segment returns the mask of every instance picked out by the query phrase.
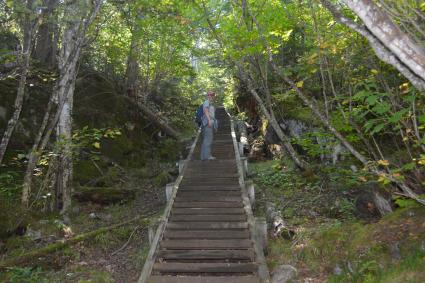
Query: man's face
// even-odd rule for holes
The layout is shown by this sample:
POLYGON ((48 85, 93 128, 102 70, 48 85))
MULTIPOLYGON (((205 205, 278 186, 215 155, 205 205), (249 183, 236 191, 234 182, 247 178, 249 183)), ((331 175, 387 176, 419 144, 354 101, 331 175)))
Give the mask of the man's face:
POLYGON ((208 97, 210 101, 214 101, 215 97, 215 93, 210 93, 209 92, 208 97))

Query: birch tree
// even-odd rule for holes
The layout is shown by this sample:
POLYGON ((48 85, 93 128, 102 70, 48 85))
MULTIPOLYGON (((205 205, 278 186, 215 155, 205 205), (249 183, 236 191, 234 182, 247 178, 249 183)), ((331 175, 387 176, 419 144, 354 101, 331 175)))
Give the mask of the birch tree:
POLYGON ((42 12, 43 16, 46 20, 40 25, 38 35, 37 33, 36 41, 33 52, 32 57, 37 60, 45 66, 50 68, 55 66, 56 62, 57 48, 59 32, 59 27, 57 21, 57 17, 54 13, 57 7, 59 0, 43 0, 43 8, 42 12))
POLYGON ((292 79, 288 76, 275 64, 273 56, 272 50, 264 34, 262 26, 260 25, 255 16, 250 10, 249 13, 258 30, 261 39, 266 49, 269 62, 274 72, 280 76, 296 93, 299 98, 310 108, 312 112, 325 127, 344 145, 351 154, 365 166, 369 171, 377 176, 386 178, 397 185, 403 192, 407 196, 417 201, 422 204, 425 204, 425 199, 420 198, 405 182, 398 180, 391 175, 375 167, 372 162, 352 145, 332 124, 327 117, 323 114, 314 100, 308 98, 292 79))
POLYGON ((359 33, 367 39, 379 58, 383 61, 393 66, 411 82, 416 88, 424 93, 425 89, 425 50, 407 34, 402 31, 390 18, 387 14, 378 7, 370 0, 344 0, 348 7, 362 19, 364 25, 358 23, 344 16, 339 9, 327 0, 320 0, 323 5, 331 12, 336 20, 359 33))
POLYGON ((2 162, 11 137, 18 122, 22 110, 26 86, 28 72, 30 64, 30 56, 32 45, 33 34, 36 32, 38 25, 38 20, 34 20, 35 14, 33 10, 34 0, 22 1, 24 2, 19 1, 18 5, 25 7, 26 12, 25 13, 22 25, 23 40, 22 49, 20 57, 20 77, 14 105, 14 111, 11 118, 9 120, 3 135, 0 145, 0 166, 2 162))
MULTIPOLYGON (((96 17, 102 4, 102 0, 98 0, 90 4, 83 1, 76 1, 71 0, 65 1, 64 16, 64 29, 61 42, 62 44, 59 55, 58 62, 59 77, 55 87, 53 96, 57 104, 56 113, 51 121, 51 125, 56 125, 57 153, 57 160, 52 161, 57 165, 54 178, 56 201, 56 208, 63 212, 67 210, 71 204, 72 182, 72 144, 71 140, 72 132, 72 117, 73 97, 75 86, 75 82, 78 70, 78 63, 82 49, 86 41, 86 34, 91 24, 96 17)), ((28 207, 31 190, 30 182, 26 181, 28 186, 24 186, 22 196, 22 203, 28 207)), ((30 165, 34 166, 37 162, 40 151, 31 153, 35 155, 30 157, 30 165)), ((48 129, 48 134, 44 136, 41 150, 43 150, 47 140, 49 139, 51 133, 48 129)), ((32 174, 32 170, 27 170, 27 175, 32 174)))
POLYGON ((56 136, 60 146, 58 154, 55 185, 56 193, 56 208, 64 212, 71 206, 72 180, 72 143, 71 139, 72 133, 72 119, 73 97, 75 86, 75 82, 78 70, 78 63, 88 28, 95 18, 103 1, 98 0, 89 5, 84 1, 74 1, 70 0, 65 2, 65 11, 64 13, 66 22, 62 39, 62 47, 60 51, 58 66, 60 73, 57 88, 57 97, 60 113, 58 122, 56 128, 56 136))

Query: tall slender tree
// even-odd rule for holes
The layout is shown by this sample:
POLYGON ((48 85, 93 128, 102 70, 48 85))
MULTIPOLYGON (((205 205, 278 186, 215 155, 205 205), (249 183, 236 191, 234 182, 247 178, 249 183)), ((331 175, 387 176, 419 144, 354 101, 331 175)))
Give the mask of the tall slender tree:
POLYGON ((22 110, 25 92, 28 72, 30 65, 30 54, 31 52, 33 35, 36 31, 38 27, 38 19, 34 20, 36 14, 33 7, 34 1, 32 0, 26 1, 17 1, 19 6, 25 7, 25 11, 24 18, 21 25, 22 28, 23 38, 22 50, 20 56, 20 78, 14 105, 14 111, 11 118, 9 120, 0 144, 0 164, 1 166, 8 145, 11 137, 18 122, 22 110))

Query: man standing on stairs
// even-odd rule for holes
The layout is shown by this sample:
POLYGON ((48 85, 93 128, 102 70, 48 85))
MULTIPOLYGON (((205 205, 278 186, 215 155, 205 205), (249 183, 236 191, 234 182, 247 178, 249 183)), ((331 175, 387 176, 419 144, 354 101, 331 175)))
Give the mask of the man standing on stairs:
POLYGON ((213 140, 213 132, 216 127, 215 113, 215 109, 212 104, 214 100, 215 96, 215 92, 209 89, 206 96, 206 99, 203 104, 203 111, 204 115, 202 117, 202 135, 203 139, 201 147, 201 160, 213 160, 216 158, 211 155, 211 147, 213 140))

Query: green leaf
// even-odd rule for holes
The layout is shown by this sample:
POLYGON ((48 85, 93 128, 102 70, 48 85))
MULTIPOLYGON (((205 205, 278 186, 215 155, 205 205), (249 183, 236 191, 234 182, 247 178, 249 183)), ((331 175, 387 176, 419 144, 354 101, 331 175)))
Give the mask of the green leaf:
POLYGON ((385 126, 385 123, 381 123, 377 125, 376 125, 371 132, 371 134, 379 133, 385 126))
POLYGON ((375 120, 370 120, 366 122, 364 126, 366 132, 369 132, 375 124, 375 120))
POLYGON ((390 108, 391 108, 389 104, 385 102, 384 103, 380 103, 374 106, 372 109, 375 113, 379 114, 383 114, 389 112, 390 108))
POLYGON ((419 122, 419 123, 424 124, 425 124, 425 114, 418 116, 417 118, 419 122))
POLYGON ((406 109, 399 111, 395 113, 389 118, 389 122, 393 123, 397 123, 398 122, 402 119, 403 115, 405 115, 408 110, 404 110, 406 109))
POLYGON ((366 101, 370 106, 371 104, 371 106, 376 104, 378 101, 379 97, 376 95, 370 95, 372 96, 368 96, 366 99, 366 101))
POLYGON ((404 170, 408 170, 406 171, 414 169, 416 166, 415 162, 409 162, 411 163, 407 163, 402 166, 403 171, 404 170))

